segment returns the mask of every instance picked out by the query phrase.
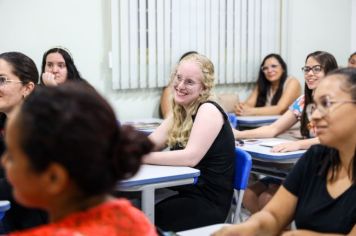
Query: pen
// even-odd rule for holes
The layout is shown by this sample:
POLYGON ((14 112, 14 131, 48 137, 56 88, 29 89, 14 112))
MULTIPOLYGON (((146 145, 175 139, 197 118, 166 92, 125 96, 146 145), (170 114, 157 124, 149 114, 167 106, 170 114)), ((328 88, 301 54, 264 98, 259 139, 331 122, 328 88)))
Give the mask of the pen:
POLYGON ((244 145, 244 141, 240 139, 236 139, 236 142, 239 143, 237 144, 241 146, 244 145))

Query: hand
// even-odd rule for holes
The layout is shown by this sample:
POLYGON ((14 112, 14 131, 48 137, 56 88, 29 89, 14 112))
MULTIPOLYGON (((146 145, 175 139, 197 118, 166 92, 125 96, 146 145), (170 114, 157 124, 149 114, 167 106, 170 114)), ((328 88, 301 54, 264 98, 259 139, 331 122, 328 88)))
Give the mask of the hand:
POLYGON ((252 228, 255 228, 248 225, 250 224, 246 223, 241 224, 222 227, 221 229, 213 233, 212 236, 252 236, 256 233, 254 229, 252 228))
POLYGON ((242 131, 236 130, 238 129, 233 129, 233 133, 235 140, 240 139, 240 137, 239 139, 240 133, 242 131))
POLYGON ((294 142, 290 142, 279 144, 275 146, 271 149, 271 152, 287 152, 300 150, 300 147, 297 141, 292 141, 294 142))
POLYGON ((56 86, 58 85, 55 79, 55 75, 49 72, 46 72, 42 74, 42 78, 43 82, 46 86, 56 86))
POLYGON ((235 110, 235 114, 241 116, 243 115, 244 111, 244 105, 245 107, 244 103, 238 103, 234 106, 235 110))

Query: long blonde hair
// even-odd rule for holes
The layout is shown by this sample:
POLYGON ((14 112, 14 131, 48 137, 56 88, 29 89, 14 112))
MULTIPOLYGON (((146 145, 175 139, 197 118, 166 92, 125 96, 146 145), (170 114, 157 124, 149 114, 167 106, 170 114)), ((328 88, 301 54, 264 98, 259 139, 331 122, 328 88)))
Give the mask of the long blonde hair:
POLYGON ((190 104, 187 110, 182 106, 178 104, 173 100, 172 104, 173 116, 173 123, 169 130, 169 135, 167 143, 169 147, 173 147, 177 145, 180 147, 184 148, 188 141, 193 123, 192 116, 195 115, 200 104, 206 101, 211 99, 213 96, 212 89, 214 86, 214 82, 215 78, 214 73, 214 65, 206 56, 196 53, 185 56, 174 69, 171 78, 170 84, 172 87, 179 65, 183 62, 189 61, 194 62, 199 66, 202 72, 203 76, 201 80, 203 86, 203 90, 200 94, 198 98, 190 104))

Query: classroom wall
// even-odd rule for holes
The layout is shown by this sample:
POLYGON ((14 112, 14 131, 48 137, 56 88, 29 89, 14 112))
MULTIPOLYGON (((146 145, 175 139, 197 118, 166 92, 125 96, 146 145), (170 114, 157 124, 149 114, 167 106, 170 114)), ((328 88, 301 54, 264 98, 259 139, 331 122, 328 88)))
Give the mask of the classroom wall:
MULTIPOLYGON (((110 101, 120 118, 124 120, 157 116, 160 89, 121 91, 115 91, 111 89, 111 71, 108 65, 108 53, 111 47, 110 0, 92 0, 64 0, 60 1, 46 0, 0 0, 0 27, 1 31, 0 44, 0 52, 11 51, 21 51, 33 58, 40 69, 41 58, 44 51, 53 46, 62 45, 70 50, 82 75, 104 95, 110 101)), ((290 73, 299 78, 302 83, 303 76, 300 70, 308 53, 315 50, 325 50, 334 54, 341 65, 346 65, 346 61, 351 48, 355 46, 355 39, 352 44, 350 39, 355 38, 355 32, 349 33, 353 23, 351 19, 355 19, 355 0, 284 0, 282 4, 287 4, 285 16, 283 54, 289 65, 290 73)), ((241 99, 245 99, 249 92, 249 87, 237 86, 221 86, 217 88, 217 92, 232 92, 239 93, 241 99)))
POLYGON ((350 46, 351 48, 350 53, 352 53, 356 51, 356 0, 352 0, 351 13, 351 24, 350 28, 351 34, 351 41, 350 46))

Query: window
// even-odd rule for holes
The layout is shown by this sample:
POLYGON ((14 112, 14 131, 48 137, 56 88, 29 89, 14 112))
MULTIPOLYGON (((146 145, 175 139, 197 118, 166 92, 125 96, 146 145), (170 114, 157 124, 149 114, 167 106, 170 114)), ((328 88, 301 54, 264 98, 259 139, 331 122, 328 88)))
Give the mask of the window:
POLYGON ((164 87, 169 80, 171 70, 181 55, 186 52, 193 50, 203 54, 210 58, 214 64, 218 84, 227 84, 251 82, 255 82, 262 58, 269 53, 281 53, 281 30, 282 0, 111 0, 112 12, 112 48, 111 57, 113 85, 113 89, 132 89, 164 87))

